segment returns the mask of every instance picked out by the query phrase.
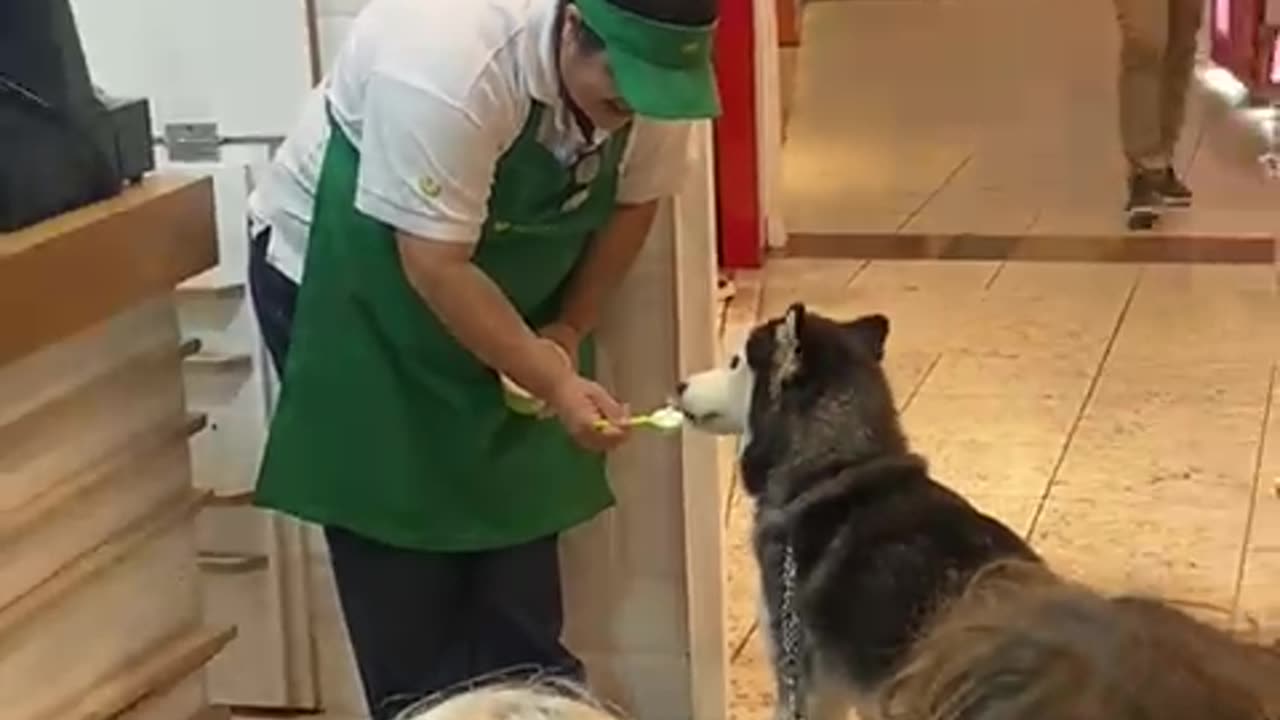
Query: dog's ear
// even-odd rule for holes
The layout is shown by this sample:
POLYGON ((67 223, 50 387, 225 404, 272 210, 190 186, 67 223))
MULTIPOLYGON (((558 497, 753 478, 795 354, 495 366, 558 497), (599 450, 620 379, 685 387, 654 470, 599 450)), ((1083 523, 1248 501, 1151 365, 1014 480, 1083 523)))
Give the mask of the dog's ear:
POLYGON ((800 373, 802 364, 802 341, 805 330, 806 316, 807 312, 803 304, 797 303, 791 306, 775 327, 773 354, 774 377, 780 383, 788 382, 800 373))
POLYGON ((881 314, 875 314, 862 317, 845 324, 845 328, 856 341, 868 350, 877 361, 883 361, 886 343, 890 328, 890 323, 887 317, 881 314))
POLYGON ((807 310, 803 303, 794 303, 788 309, 778 326, 776 338, 779 345, 790 346, 798 346, 803 333, 807 310))

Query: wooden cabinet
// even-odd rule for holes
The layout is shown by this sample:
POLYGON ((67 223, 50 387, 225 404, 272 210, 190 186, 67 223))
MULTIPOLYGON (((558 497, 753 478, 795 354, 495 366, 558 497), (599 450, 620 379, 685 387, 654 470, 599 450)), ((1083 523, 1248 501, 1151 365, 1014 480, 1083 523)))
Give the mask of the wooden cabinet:
POLYGON ((183 341, 170 295, 174 285, 214 264, 212 191, 208 182, 158 176, 114 199, 0 238, 0 658, 0 702, 5 720, 193 719, 209 717, 203 668, 235 634, 233 628, 204 623, 194 523, 208 497, 193 487, 188 437, 203 428, 203 420, 187 411, 181 370, 183 358, 198 351, 197 344, 183 341))

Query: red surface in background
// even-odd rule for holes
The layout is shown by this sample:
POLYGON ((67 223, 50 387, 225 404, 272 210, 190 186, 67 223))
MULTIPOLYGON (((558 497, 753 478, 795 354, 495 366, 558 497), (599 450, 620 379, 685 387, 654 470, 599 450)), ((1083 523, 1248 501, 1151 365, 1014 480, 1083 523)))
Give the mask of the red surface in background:
POLYGON ((720 24, 716 42, 715 61, 724 115, 715 123, 715 161, 720 264, 725 269, 759 268, 763 262, 762 243, 764 226, 759 195, 753 6, 753 0, 724 0, 721 4, 720 24))
POLYGON ((1273 91, 1278 87, 1272 78, 1272 65, 1275 53, 1276 29, 1264 26, 1265 0, 1213 0, 1209 17, 1211 45, 1210 54, 1213 61, 1230 72, 1252 92, 1263 94, 1267 91, 1273 91), (1226 34, 1222 32, 1218 18, 1225 10, 1227 23, 1226 34))

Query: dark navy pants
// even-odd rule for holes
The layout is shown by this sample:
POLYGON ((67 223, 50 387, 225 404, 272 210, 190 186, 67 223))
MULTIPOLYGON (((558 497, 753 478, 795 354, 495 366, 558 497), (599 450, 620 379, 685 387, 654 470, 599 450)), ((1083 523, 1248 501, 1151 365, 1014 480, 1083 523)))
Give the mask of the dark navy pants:
MULTIPOLYGON (((413 702, 478 679, 516 679, 536 675, 552 675, 583 681, 582 664, 561 643, 563 616, 556 536, 525 545, 493 551, 469 553, 437 553, 398 548, 334 527, 324 529, 343 614, 373 720, 389 720, 413 702)), ((266 261, 267 233, 253 239, 249 271, 251 295, 265 344, 278 371, 285 367, 298 287, 266 261)))

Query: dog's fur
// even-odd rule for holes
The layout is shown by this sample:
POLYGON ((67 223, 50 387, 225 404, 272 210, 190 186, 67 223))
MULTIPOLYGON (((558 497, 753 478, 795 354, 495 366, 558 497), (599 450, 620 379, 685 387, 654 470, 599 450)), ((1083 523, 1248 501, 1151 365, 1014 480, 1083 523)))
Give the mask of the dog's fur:
POLYGON ((679 405, 695 427, 721 434, 742 434, 741 478, 746 491, 755 501, 754 547, 763 579, 764 623, 772 648, 779 648, 781 560, 787 542, 792 546, 797 565, 795 605, 804 635, 800 683, 802 710, 809 720, 843 719, 852 705, 867 719, 875 715, 875 698, 882 685, 902 667, 911 646, 938 606, 961 593, 978 570, 995 560, 1039 560, 1019 536, 973 507, 960 496, 931 479, 924 460, 910 452, 882 364, 889 321, 878 314, 843 324, 814 314, 796 304, 784 316, 759 325, 727 367, 693 376, 680 386, 679 405))

